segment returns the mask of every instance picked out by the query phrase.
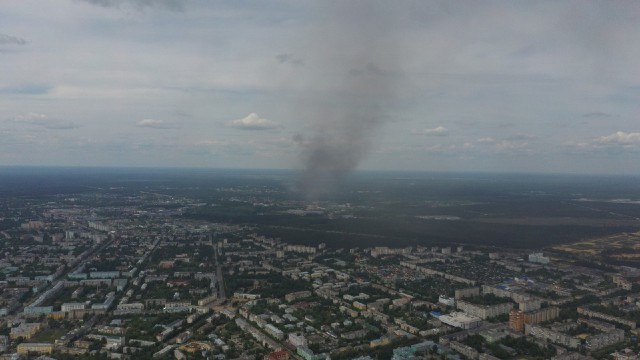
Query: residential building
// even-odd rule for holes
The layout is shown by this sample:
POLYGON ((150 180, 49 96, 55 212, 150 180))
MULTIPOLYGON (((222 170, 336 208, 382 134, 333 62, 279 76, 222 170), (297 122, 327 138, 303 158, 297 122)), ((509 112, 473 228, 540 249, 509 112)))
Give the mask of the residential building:
POLYGON ((22 343, 17 346, 17 350, 18 354, 24 355, 33 354, 52 354, 54 349, 54 345, 50 343, 22 343))

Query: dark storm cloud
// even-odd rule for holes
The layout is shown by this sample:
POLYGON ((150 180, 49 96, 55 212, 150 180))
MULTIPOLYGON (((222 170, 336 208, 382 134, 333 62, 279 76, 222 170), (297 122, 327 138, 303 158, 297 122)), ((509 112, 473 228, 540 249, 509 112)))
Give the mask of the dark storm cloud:
POLYGON ((0 45, 26 45, 28 42, 24 39, 20 37, 4 34, 0 34, 0 45))
POLYGON ((304 60, 293 55, 288 53, 282 53, 277 55, 276 56, 276 60, 281 64, 288 64, 296 66, 301 66, 305 65, 304 60))

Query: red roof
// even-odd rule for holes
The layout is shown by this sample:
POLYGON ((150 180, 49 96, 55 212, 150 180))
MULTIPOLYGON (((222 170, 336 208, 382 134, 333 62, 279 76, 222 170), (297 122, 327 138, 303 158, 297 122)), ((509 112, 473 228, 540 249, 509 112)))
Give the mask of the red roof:
POLYGON ((285 350, 279 350, 281 351, 276 351, 268 354, 265 358, 265 359, 270 360, 276 360, 285 359, 289 357, 289 355, 287 351, 285 350))

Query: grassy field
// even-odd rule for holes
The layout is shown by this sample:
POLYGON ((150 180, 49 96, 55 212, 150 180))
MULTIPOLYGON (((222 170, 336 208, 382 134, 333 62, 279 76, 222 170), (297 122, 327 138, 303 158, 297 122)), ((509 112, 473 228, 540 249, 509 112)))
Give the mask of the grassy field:
POLYGON ((52 343, 66 334, 68 332, 64 329, 45 329, 30 340, 31 342, 52 343))
POLYGON ((552 249, 562 252, 589 257, 602 260, 608 263, 624 265, 640 265, 640 232, 624 233, 600 237, 588 240, 554 246, 552 249))

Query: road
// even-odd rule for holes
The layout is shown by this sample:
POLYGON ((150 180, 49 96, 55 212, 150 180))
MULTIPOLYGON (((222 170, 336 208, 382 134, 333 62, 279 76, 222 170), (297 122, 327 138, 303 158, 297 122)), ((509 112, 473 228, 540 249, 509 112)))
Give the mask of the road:
POLYGON ((222 265, 219 259, 219 253, 217 245, 211 245, 215 247, 214 248, 216 267, 216 275, 218 287, 218 302, 221 303, 226 300, 226 295, 222 270, 222 265))
POLYGON ((224 280, 222 272, 222 264, 219 262, 218 257, 218 252, 216 248, 216 275, 218 287, 218 299, 222 302, 226 300, 226 295, 224 283, 224 280))

